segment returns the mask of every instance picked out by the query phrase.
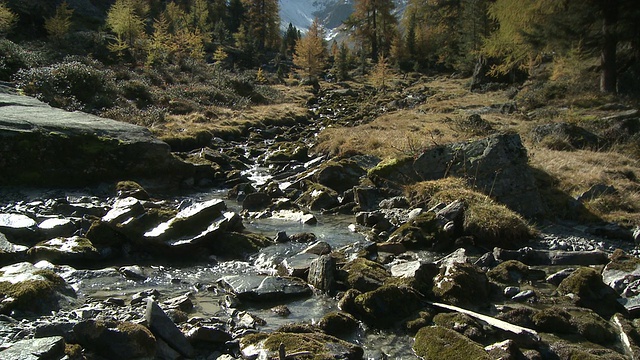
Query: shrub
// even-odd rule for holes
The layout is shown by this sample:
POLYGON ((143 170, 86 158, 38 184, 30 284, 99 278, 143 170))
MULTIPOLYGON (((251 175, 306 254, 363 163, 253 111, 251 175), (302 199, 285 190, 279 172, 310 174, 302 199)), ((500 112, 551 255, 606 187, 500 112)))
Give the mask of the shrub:
POLYGON ((30 68, 38 66, 45 62, 41 52, 29 51, 18 45, 6 39, 0 39, 0 80, 5 81, 11 80, 12 76, 17 73, 21 69, 30 68))
POLYGON ((69 110, 77 110, 90 111, 111 106, 114 95, 112 77, 109 71, 102 70, 77 61, 69 61, 55 64, 50 66, 22 69, 16 74, 15 78, 18 85, 26 94, 34 96, 51 105, 69 110))

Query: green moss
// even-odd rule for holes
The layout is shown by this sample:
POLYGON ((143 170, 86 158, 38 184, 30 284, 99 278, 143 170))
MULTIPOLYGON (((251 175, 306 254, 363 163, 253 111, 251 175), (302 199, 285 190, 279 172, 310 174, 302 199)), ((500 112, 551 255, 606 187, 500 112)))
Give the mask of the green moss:
POLYGON ((134 181, 127 180, 125 181, 120 181, 116 183, 115 190, 118 192, 129 192, 140 191, 144 191, 143 187, 136 182, 134 181))
POLYGON ((0 300, 11 298, 15 299, 2 308, 2 312, 9 312, 14 309, 23 310, 28 310, 37 302, 49 297, 54 293, 55 285, 51 281, 45 280, 28 280, 13 284, 10 282, 0 282, 0 300))
POLYGON ((408 222, 402 225, 391 234, 390 238, 400 242, 408 248, 422 248, 422 249, 434 246, 439 240, 444 240, 447 235, 443 233, 433 212, 425 212, 408 222))
POLYGON ((243 345, 256 344, 263 341, 263 345, 266 350, 277 355, 281 345, 284 347, 287 354, 298 352, 309 352, 310 354, 296 356, 296 359, 325 360, 332 360, 338 358, 349 358, 358 359, 362 357, 363 353, 362 349, 357 346, 328 335, 317 332, 309 333, 275 332, 271 334, 260 333, 247 335, 240 340, 243 345))
POLYGON ((592 311, 585 309, 571 309, 567 312, 570 314, 570 323, 576 328, 576 332, 589 341, 597 344, 606 345, 611 344, 617 340, 616 332, 609 322, 604 319, 592 311))
POLYGON ((241 259, 248 255, 256 252, 260 249, 274 243, 268 238, 269 237, 254 233, 247 233, 229 232, 219 237, 212 245, 211 249, 214 253, 214 254, 228 258, 236 258, 241 259))
POLYGON ((357 296, 354 302, 358 313, 361 314, 368 323, 378 327, 388 327, 399 321, 412 315, 422 307, 421 299, 417 293, 413 289, 406 287, 401 287, 385 285, 376 289, 357 296))
POLYGON ((384 283, 385 280, 391 276, 384 266, 380 264, 364 258, 358 258, 345 265, 342 269, 348 272, 346 281, 350 287, 363 291, 369 291, 373 290, 384 283))
POLYGON ((486 352, 480 345, 460 334, 455 331, 439 326, 432 326, 420 329, 416 335, 413 348, 417 355, 426 359, 447 359, 451 360, 480 359, 491 359, 486 352))
POLYGON ((627 272, 631 272, 637 269, 640 265, 640 259, 633 256, 629 256, 620 249, 616 249, 610 257, 611 262, 607 264, 604 270, 615 270, 627 272))
POLYGON ((137 351, 143 350, 143 352, 147 354, 151 354, 155 353, 156 344, 156 340, 154 336, 149 329, 142 325, 129 322, 122 322, 117 325, 117 330, 118 330, 126 334, 128 338, 132 339, 136 345, 137 351))
POLYGON ((381 162, 374 167, 368 170, 367 175, 368 178, 377 177, 386 178, 393 174, 400 168, 406 164, 413 161, 413 158, 410 156, 404 156, 404 157, 389 159, 381 162))
POLYGON ((487 276, 491 279, 498 282, 506 284, 518 283, 521 280, 526 278, 529 271, 529 267, 523 263, 519 261, 515 260, 509 260, 499 264, 494 268, 487 272, 487 276))

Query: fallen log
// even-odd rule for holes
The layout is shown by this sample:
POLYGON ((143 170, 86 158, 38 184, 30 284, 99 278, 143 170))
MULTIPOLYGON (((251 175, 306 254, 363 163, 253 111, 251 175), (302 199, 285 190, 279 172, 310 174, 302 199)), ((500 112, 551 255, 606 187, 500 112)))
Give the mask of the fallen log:
POLYGON ((513 340, 524 345, 534 345, 540 343, 541 339, 536 331, 528 328, 513 324, 507 322, 488 315, 481 314, 473 311, 455 306, 442 303, 428 302, 431 305, 440 308, 464 314, 484 322, 493 327, 504 331, 511 334, 514 336, 513 340))

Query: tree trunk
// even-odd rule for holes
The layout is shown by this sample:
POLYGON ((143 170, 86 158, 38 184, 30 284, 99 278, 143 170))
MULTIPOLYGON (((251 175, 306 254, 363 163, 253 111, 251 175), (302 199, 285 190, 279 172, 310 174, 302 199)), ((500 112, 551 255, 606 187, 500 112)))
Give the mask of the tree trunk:
POLYGON ((617 90, 617 75, 616 54, 617 42, 616 25, 618 17, 618 0, 602 0, 603 9, 603 41, 601 53, 601 69, 600 92, 615 93, 617 90))

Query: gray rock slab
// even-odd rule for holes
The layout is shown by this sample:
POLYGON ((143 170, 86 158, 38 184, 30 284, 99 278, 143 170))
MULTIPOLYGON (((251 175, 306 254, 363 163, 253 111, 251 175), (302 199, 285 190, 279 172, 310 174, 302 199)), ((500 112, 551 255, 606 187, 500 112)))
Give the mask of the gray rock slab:
POLYGON ((173 349, 185 357, 190 358, 194 356, 194 349, 180 329, 175 324, 158 305, 152 299, 148 299, 145 317, 149 328, 153 334, 161 339, 169 345, 173 349))
POLYGON ((312 293, 311 288, 302 280, 297 278, 260 275, 233 275, 224 277, 218 281, 222 286, 237 296, 240 300, 263 300, 267 301, 274 300, 282 300, 306 296, 312 293))
POLYGON ((0 352, 0 358, 4 360, 32 360, 55 359, 60 359, 64 354, 65 342, 62 336, 55 336, 51 337, 22 340, 13 344, 7 349, 0 352))

